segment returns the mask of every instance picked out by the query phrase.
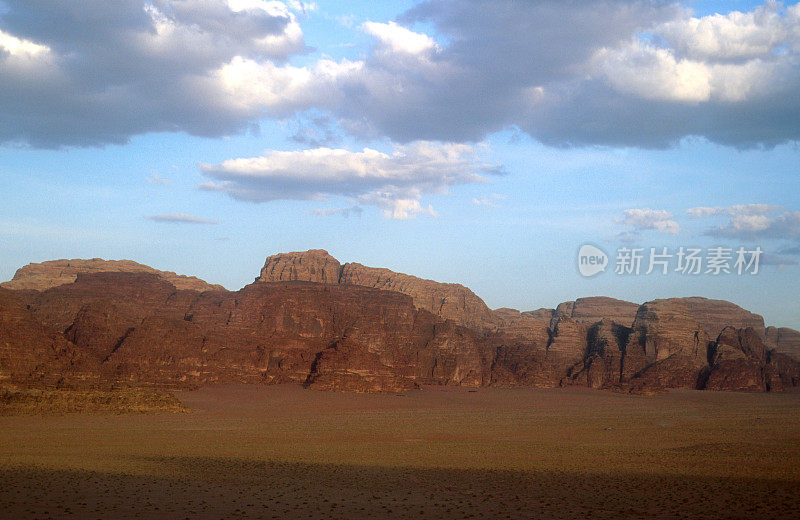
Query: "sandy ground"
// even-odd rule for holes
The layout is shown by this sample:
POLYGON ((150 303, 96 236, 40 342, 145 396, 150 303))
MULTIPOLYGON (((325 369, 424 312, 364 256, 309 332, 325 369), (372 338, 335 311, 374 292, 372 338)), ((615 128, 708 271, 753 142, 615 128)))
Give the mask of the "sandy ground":
POLYGON ((682 391, 651 397, 583 390, 425 389, 402 396, 326 393, 285 385, 269 387, 224 386, 176 394, 192 412, 160 415, 77 415, 0 417, 0 518, 29 519, 62 518, 162 519, 293 518, 644 518, 800 518, 800 394, 749 394, 682 391))

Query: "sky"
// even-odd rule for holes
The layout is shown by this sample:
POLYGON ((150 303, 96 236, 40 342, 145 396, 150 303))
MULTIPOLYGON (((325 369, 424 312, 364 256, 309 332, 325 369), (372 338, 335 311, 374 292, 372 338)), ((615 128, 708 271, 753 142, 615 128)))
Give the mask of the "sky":
POLYGON ((46 3, 0 0, 0 279, 7 280, 24 264, 60 258, 128 259, 238 289, 254 280, 267 255, 322 247, 337 258, 470 287, 493 308, 536 309, 587 296, 605 295, 636 302, 668 297, 699 296, 729 300, 764 316, 768 325, 800 327, 800 6, 797 2, 584 0, 580 1, 432 0, 418 2, 211 0, 68 0, 46 3), (604 268, 588 277, 580 268, 579 250, 588 243, 606 257, 604 268))

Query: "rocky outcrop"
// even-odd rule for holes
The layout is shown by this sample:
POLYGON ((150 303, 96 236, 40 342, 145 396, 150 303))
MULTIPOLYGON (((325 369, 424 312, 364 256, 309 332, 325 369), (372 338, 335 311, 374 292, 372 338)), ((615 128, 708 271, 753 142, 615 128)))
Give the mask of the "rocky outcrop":
POLYGON ((256 281, 267 282, 277 282, 300 281, 335 284, 339 284, 342 267, 338 260, 333 257, 325 250, 318 249, 299 252, 281 253, 268 257, 256 281))
POLYGON ((564 316, 557 316, 551 321, 550 332, 551 338, 547 346, 547 352, 557 354, 567 362, 572 363, 584 358, 587 352, 587 334, 588 328, 585 324, 581 323, 570 317, 564 316))
MULTIPOLYGON (((643 360, 646 365, 661 361, 675 355, 691 358, 699 368, 706 362, 706 350, 710 335, 697 321, 689 305, 682 299, 653 300, 640 306, 633 324, 632 331, 626 350, 632 357, 638 353, 642 354, 637 361, 643 360)), ((641 367, 633 366, 628 368, 629 372, 641 367)))
POLYGON ((554 318, 565 316, 571 318, 575 321, 587 325, 591 325, 605 318, 625 326, 631 326, 636 315, 639 305, 634 303, 607 297, 587 297, 559 304, 552 314, 554 318))
POLYGON ((509 309, 505 308, 494 310, 496 330, 510 336, 520 338, 532 342, 537 345, 542 349, 546 348, 550 338, 550 322, 552 318, 552 310, 548 313, 537 311, 521 312, 515 309, 509 309))
MULTIPOLYGON (((197 296, 197 291, 185 290, 181 291, 158 275, 150 273, 107 272, 92 274, 80 274, 74 283, 57 286, 43 292, 22 292, 34 316, 45 325, 59 331, 64 331, 73 323, 81 309, 88 305, 93 305, 96 311, 108 307, 108 313, 119 313, 109 321, 119 324, 121 319, 132 324, 139 322, 146 316, 163 312, 177 316, 182 315, 179 309, 186 305, 197 296)), ((82 320, 97 321, 98 316, 83 316, 82 320)), ((92 313, 93 309, 87 309, 83 314, 92 313)))
POLYGON ((182 289, 155 272, 114 272, 78 273, 73 282, 41 290, 0 290, 0 379, 23 385, 93 387, 127 386, 192 387, 214 383, 260 383, 297 382, 314 389, 368 392, 401 392, 424 385, 556 387, 574 385, 647 393, 673 388, 751 391, 780 391, 800 386, 800 363, 778 350, 775 345, 792 346, 793 331, 764 330, 762 318, 728 302, 695 298, 656 300, 641 305, 630 322, 630 303, 608 298, 586 298, 560 304, 556 309, 522 312, 503 308, 463 325, 474 304, 460 289, 383 270, 348 264, 342 266, 323 251, 287 255, 268 261, 258 281, 238 291, 182 289), (444 295, 440 306, 436 308, 432 294, 444 295))
POLYGON ((671 300, 679 300, 684 303, 701 329, 712 337, 719 335, 724 328, 729 326, 739 328, 752 327, 761 338, 765 337, 765 329, 763 317, 748 311, 730 302, 722 300, 716 300, 699 297, 689 297, 687 298, 677 298, 671 300))
POLYGON ((623 358, 622 388, 634 391, 651 391, 672 388, 691 388, 733 391, 758 391, 781 390, 795 385, 794 372, 796 368, 789 358, 783 359, 780 354, 771 352, 765 344, 765 331, 762 318, 729 302, 699 298, 678 298, 648 302, 639 308, 623 358))
POLYGON ((587 331, 586 342, 586 354, 584 358, 570 368, 561 384, 574 384, 596 388, 609 388, 621 382, 623 377, 623 358, 631 329, 617 323, 610 319, 605 318, 589 327, 587 331))
POLYGON ((143 273, 100 273, 81 276, 73 283, 30 295, 29 305, 14 297, 34 325, 50 330, 42 321, 66 331, 63 336, 52 332, 65 345, 73 347, 98 367, 93 372, 105 381, 124 384, 188 387, 221 382, 267 383, 295 381, 313 388, 395 392, 425 384, 488 385, 492 348, 479 333, 415 307, 409 295, 357 286, 289 282, 252 284, 239 291, 180 291, 156 275, 143 273))
POLYGON ((344 339, 335 342, 317 355, 306 380, 304 386, 320 390, 339 391, 352 391, 364 393, 376 393, 381 392, 400 393, 420 386, 411 379, 398 374, 390 367, 383 364, 377 354, 371 352, 362 345, 358 345, 351 341, 344 339))
POLYGON ((571 311, 571 316, 575 321, 589 325, 596 323, 604 319, 608 319, 620 325, 630 327, 635 319, 639 305, 635 303, 630 302, 607 297, 588 297, 577 299, 572 306, 571 311))
POLYGON ((150 273, 156 275, 180 289, 201 291, 212 290, 224 290, 223 286, 210 284, 196 277, 179 275, 173 272, 160 271, 148 266, 129 260, 106 260, 96 258, 90 259, 55 260, 29 264, 17 270, 12 280, 1 284, 4 288, 12 290, 26 290, 43 291, 57 286, 69 284, 75 281, 78 275, 105 272, 150 273))
POLYGON ((782 391, 800 385, 800 363, 785 355, 768 349, 758 331, 750 327, 742 329, 727 327, 722 331, 717 339, 709 348, 709 366, 699 387, 710 390, 764 392, 762 391, 782 391))
POLYGON ((459 284, 437 282, 412 276, 382 268, 374 268, 355 263, 341 264, 324 250, 311 250, 303 252, 295 252, 275 255, 268 257, 256 282, 276 282, 299 281, 346 285, 354 285, 402 293, 411 296, 415 306, 428 311, 444 319, 451 319, 462 325, 473 327, 491 327, 494 323, 493 314, 483 301, 470 290, 459 284))
POLYGON ((789 328, 766 327, 766 341, 769 346, 778 352, 789 356, 800 361, 800 331, 789 328))
POLYGON ((625 351, 622 364, 621 387, 633 391, 655 391, 671 388, 697 388, 702 386, 701 380, 708 367, 709 344, 725 326, 728 318, 735 327, 747 321, 746 311, 727 302, 697 298, 676 298, 647 302, 639 307, 625 351))
POLYGON ((0 288, 0 380, 7 380, 13 383, 24 383, 28 385, 67 386, 78 384, 90 384, 98 380, 98 366, 77 347, 60 334, 37 321, 27 308, 26 304, 10 291, 0 288))

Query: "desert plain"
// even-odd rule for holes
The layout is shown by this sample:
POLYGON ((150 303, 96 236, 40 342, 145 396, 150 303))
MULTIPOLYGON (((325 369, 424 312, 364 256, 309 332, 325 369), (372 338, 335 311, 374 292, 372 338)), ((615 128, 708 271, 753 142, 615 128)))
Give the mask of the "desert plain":
POLYGON ((650 397, 579 388, 553 389, 427 387, 400 395, 340 393, 308 390, 294 384, 266 386, 222 385, 175 393, 185 411, 149 414, 75 413, 0 416, 0 517, 9 519, 314 518, 610 518, 799 518, 800 510, 800 393, 742 393, 678 390, 650 397))

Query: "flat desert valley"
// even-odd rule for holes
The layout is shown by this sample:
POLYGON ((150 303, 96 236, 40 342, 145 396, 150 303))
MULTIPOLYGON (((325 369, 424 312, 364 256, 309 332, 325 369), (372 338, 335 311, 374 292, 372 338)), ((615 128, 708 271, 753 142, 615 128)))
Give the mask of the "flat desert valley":
POLYGON ((550 390, 428 387, 401 395, 339 393, 307 390, 297 385, 254 386, 233 385, 176 393, 188 411, 162 414, 74 414, 0 417, 0 517, 17 519, 78 518, 152 519, 301 518, 748 518, 800 518, 800 393, 730 393, 677 390, 651 397, 575 388, 550 390))

